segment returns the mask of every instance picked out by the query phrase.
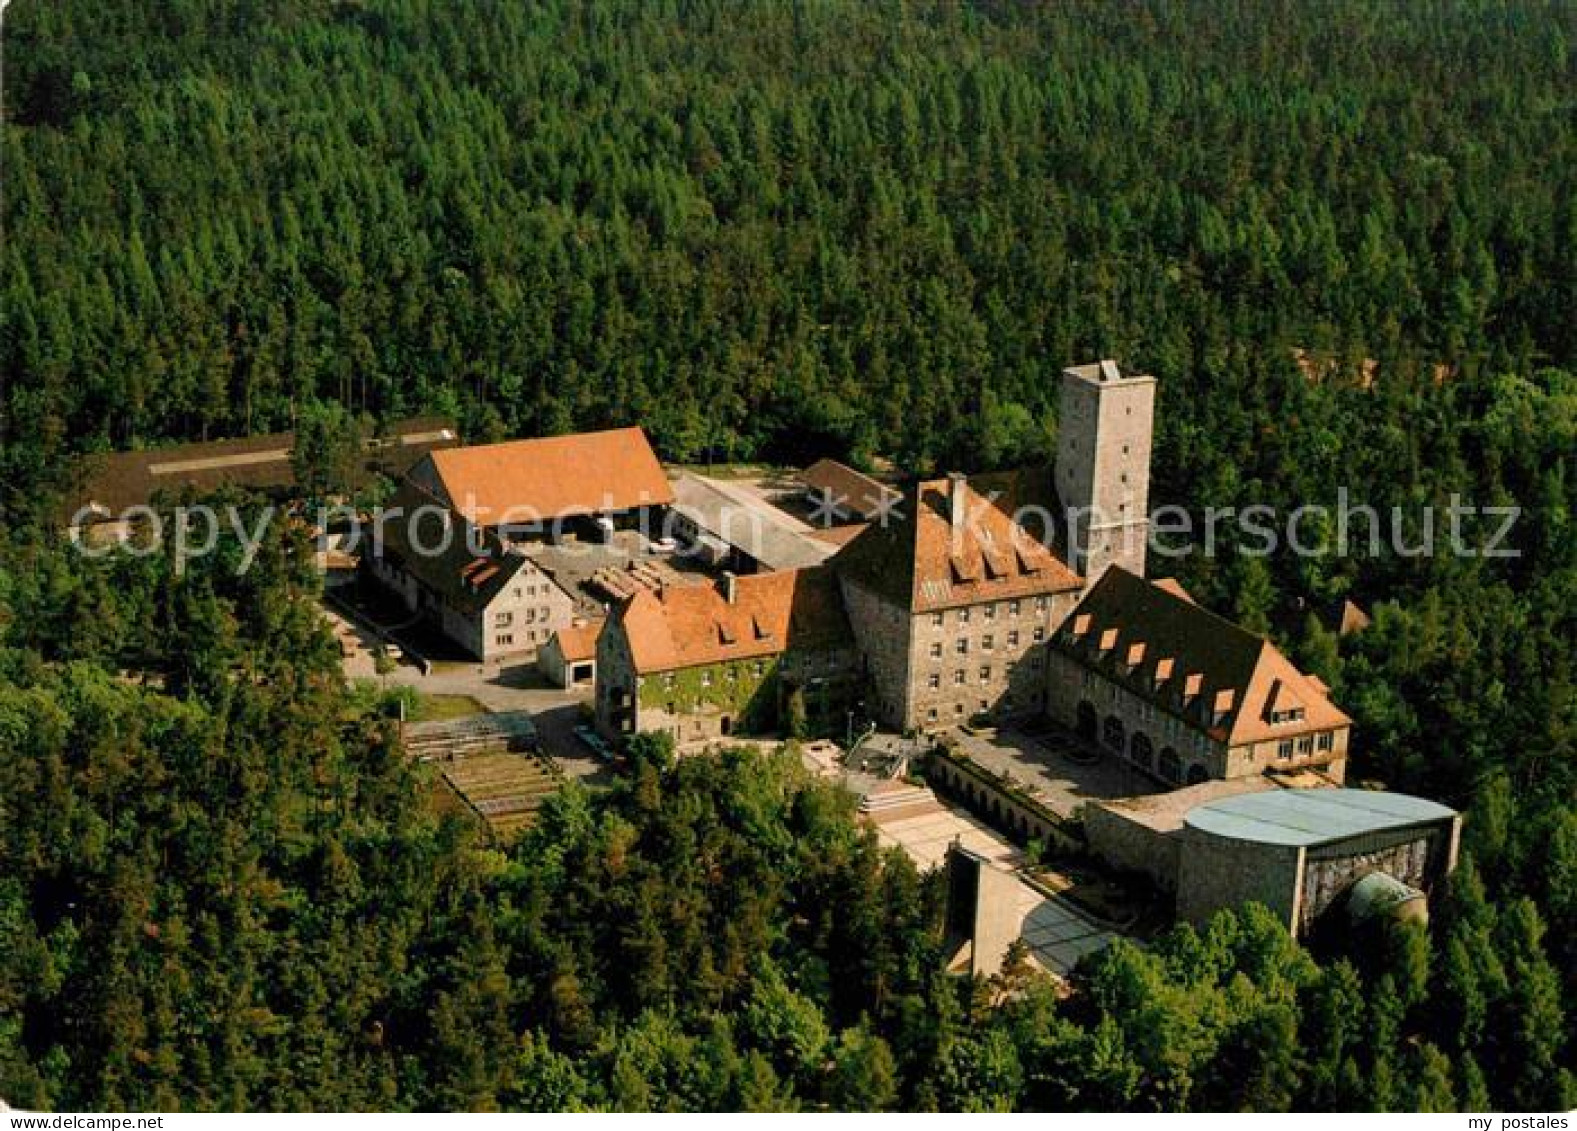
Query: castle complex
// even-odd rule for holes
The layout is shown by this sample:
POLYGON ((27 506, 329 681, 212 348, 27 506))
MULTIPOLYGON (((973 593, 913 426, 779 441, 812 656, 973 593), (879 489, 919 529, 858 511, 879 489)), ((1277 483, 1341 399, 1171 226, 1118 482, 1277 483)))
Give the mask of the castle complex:
POLYGON ((1155 381, 1105 360, 1062 370, 1058 446, 1051 466, 925 479, 895 489, 826 459, 800 475, 793 492, 753 493, 740 483, 662 469, 639 428, 431 452, 413 466, 396 501, 436 511, 468 536, 443 554, 423 555, 411 535, 393 537, 367 564, 368 574, 467 653, 482 659, 540 657, 556 682, 593 672, 596 725, 609 738, 660 729, 684 743, 741 733, 849 731, 869 723, 902 732, 928 732, 1018 718, 1048 717, 1157 784, 1174 787, 1277 770, 1316 770, 1334 782, 1343 778, 1349 722, 1316 679, 1300 672, 1270 643, 1199 607, 1175 582, 1145 580, 1155 381))

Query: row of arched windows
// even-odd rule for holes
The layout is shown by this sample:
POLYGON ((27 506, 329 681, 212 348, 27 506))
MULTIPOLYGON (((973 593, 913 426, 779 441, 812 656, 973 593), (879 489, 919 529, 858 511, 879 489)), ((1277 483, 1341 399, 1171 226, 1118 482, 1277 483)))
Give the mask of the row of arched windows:
POLYGON ((1192 761, 1184 772, 1182 759, 1177 750, 1169 745, 1162 748, 1157 757, 1151 737, 1137 730, 1130 737, 1122 720, 1114 714, 1108 715, 1097 725, 1097 712, 1091 702, 1083 701, 1078 706, 1077 730, 1087 739, 1094 740, 1098 728, 1101 745, 1128 758, 1132 763, 1170 783, 1192 785, 1206 780, 1209 774, 1202 763, 1192 761))

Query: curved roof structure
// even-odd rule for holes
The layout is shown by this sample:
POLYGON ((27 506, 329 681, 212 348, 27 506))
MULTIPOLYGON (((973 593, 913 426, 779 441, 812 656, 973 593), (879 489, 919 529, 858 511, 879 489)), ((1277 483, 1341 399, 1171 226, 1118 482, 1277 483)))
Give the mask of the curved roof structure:
POLYGON ((1455 818, 1455 811, 1434 802, 1398 793, 1352 789, 1274 791, 1244 794, 1198 805, 1185 816, 1185 826, 1222 838, 1296 847, 1324 844, 1354 836, 1455 818))

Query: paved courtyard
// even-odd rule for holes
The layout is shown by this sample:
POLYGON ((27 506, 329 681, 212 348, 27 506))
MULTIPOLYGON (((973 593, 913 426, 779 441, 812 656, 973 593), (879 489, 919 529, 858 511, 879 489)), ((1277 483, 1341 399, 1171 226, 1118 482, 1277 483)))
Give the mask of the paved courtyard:
POLYGON ((1026 862, 1022 851, 967 813, 939 805, 937 811, 898 818, 877 824, 878 839, 883 846, 902 848, 922 871, 941 865, 951 844, 957 841, 964 847, 1007 869, 1017 868, 1026 862))
POLYGON ((971 735, 960 730, 954 734, 959 748, 980 765, 1028 791, 1059 817, 1071 817, 1084 802, 1156 792, 1158 785, 1136 769, 1104 753, 1094 754, 1076 737, 1058 729, 1039 736, 1005 728, 992 735, 971 735))

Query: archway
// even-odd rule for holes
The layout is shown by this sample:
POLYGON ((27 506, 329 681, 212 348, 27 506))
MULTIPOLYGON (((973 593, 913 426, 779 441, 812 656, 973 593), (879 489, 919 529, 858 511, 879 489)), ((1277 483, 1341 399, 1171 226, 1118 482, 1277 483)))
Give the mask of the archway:
POLYGON ((1148 770, 1153 767, 1154 750, 1152 742, 1147 735, 1141 732, 1135 732, 1130 741, 1130 759, 1138 765, 1148 770))
POLYGON ((1165 747, 1160 754, 1158 769, 1161 776, 1168 781, 1176 782, 1180 780, 1181 772, 1181 763, 1178 753, 1171 747, 1165 747))
POLYGON ((1121 720, 1116 715, 1108 715, 1104 722, 1102 734, 1103 742, 1110 748, 1121 753, 1125 746, 1125 728, 1121 720))
POLYGON ((1093 742, 1097 737, 1098 721, 1096 709, 1087 699, 1078 703, 1077 714, 1076 732, 1082 737, 1093 742))

